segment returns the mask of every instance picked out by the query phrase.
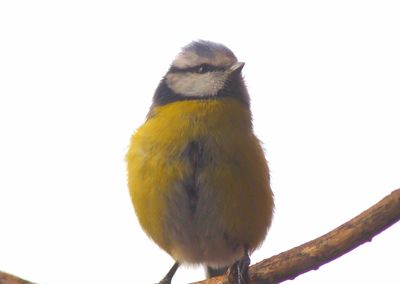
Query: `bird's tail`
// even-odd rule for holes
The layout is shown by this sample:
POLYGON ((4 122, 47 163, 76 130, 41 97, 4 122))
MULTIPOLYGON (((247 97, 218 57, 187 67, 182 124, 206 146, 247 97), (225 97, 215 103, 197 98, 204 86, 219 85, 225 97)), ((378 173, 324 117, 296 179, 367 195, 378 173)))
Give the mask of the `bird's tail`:
POLYGON ((207 274, 207 278, 211 278, 217 276, 223 275, 227 270, 229 267, 229 266, 218 268, 214 268, 207 266, 206 270, 207 274))

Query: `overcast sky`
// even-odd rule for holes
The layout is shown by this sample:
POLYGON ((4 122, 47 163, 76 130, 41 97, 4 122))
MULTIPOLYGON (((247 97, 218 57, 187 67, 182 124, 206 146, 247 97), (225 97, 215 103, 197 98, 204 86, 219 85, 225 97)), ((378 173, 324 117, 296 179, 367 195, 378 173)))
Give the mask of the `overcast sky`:
MULTIPOLYGON (((127 189, 124 157, 132 132, 144 122, 154 90, 180 48, 192 40, 201 38, 226 44, 246 64, 243 71, 252 100, 255 132, 263 142, 271 169, 272 185, 276 199, 276 209, 272 228, 263 245, 252 257, 253 263, 318 237, 363 211, 400 186, 400 3, 396 1, 139 1, 14 1, 0 1, 0 269, 41 284, 153 283, 161 279, 173 263, 172 259, 147 238, 138 225, 127 189)), ((398 283, 400 225, 396 224, 368 243, 343 257, 314 271, 296 278, 292 283, 398 283)), ((173 283, 184 283, 203 279, 202 268, 182 268, 177 273, 173 283)))

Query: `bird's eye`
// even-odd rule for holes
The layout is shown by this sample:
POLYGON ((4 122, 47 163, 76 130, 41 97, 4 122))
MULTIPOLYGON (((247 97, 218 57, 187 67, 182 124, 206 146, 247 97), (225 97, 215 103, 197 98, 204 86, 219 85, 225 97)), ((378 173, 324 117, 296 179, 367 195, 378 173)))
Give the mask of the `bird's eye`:
POLYGON ((197 70, 197 73, 206 73, 210 71, 210 66, 206 64, 203 64, 199 66, 197 70))

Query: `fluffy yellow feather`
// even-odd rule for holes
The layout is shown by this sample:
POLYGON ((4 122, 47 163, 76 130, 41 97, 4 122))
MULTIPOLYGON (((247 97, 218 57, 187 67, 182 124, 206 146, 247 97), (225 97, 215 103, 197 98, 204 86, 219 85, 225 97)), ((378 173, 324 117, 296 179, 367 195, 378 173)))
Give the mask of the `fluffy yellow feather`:
MULTIPOLYGON (((224 98, 217 100, 201 100, 181 101, 154 108, 154 115, 136 131, 132 138, 127 156, 128 168, 128 182, 133 203, 141 225, 148 235, 162 248, 179 261, 199 263, 204 262, 201 258, 185 259, 185 245, 171 238, 168 227, 170 215, 169 207, 177 205, 172 201, 175 195, 183 190, 179 185, 191 174, 183 157, 185 149, 190 141, 203 141, 213 160, 203 168, 200 177, 201 183, 206 184, 205 190, 209 191, 205 206, 219 212, 212 217, 218 219, 208 220, 224 231, 237 244, 247 244, 250 250, 255 249, 263 240, 271 220, 273 204, 266 161, 259 141, 251 131, 251 113, 235 99, 224 98)), ((230 263, 231 259, 220 259, 216 256, 210 263, 230 263)), ((197 228, 206 233, 208 228, 197 228)), ((196 246, 196 238, 191 245, 196 246)))

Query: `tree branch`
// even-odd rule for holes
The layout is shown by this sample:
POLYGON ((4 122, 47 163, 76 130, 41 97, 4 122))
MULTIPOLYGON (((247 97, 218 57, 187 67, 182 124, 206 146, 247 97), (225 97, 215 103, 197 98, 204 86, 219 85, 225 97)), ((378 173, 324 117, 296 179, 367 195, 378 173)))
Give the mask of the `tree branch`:
MULTIPOLYGON (((287 251, 264 260, 250 267, 249 273, 250 279, 252 284, 269 283, 278 283, 283 281, 292 279, 308 271, 317 269, 321 266, 333 260, 354 249, 360 245, 368 241, 395 223, 400 220, 400 189, 397 189, 380 201, 359 215, 328 233, 318 238, 287 251)), ((0 271, 0 284, 35 284, 30 282, 0 271)), ((227 275, 222 276, 194 283, 192 284, 228 284, 227 275)))
MULTIPOLYGON (((316 239, 277 255, 273 256, 258 263, 250 267, 249 273, 250 279, 252 284, 267 283, 278 283, 286 280, 290 280, 308 271, 317 269, 321 266, 333 260, 354 249, 367 241, 371 241, 373 237, 377 235, 395 223, 400 220, 400 189, 397 189, 380 201, 359 215, 328 233, 316 239)), ((223 284, 228 283, 227 276, 222 276, 194 283, 195 284, 223 284)))
POLYGON ((34 284, 34 283, 27 281, 17 277, 10 274, 6 273, 0 271, 0 284, 34 284))

